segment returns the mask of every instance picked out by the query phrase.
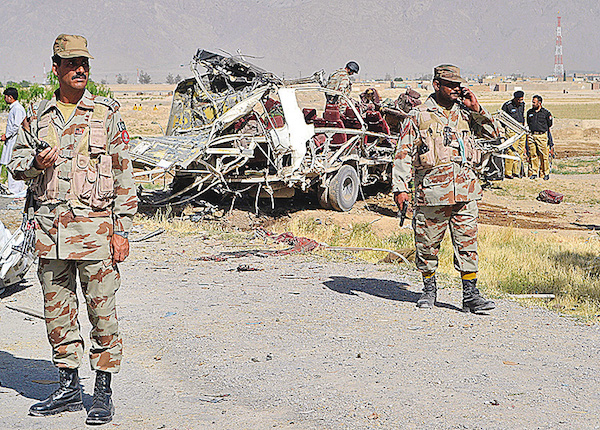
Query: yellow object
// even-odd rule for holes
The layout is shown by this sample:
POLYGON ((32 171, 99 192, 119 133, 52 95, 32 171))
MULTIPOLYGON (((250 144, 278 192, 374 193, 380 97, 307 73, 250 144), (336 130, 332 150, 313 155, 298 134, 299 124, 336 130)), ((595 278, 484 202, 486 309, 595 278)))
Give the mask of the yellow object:
MULTIPOLYGON (((526 156, 525 151, 526 139, 526 135, 523 135, 513 146, 514 150, 510 148, 507 150, 508 155, 518 155, 521 159, 521 161, 514 160, 510 159, 505 159, 505 175, 512 176, 521 176, 521 164, 525 159, 526 156)), ((509 138, 515 135, 515 133, 507 130, 506 137, 509 138)))
POLYGON ((158 109, 156 105, 155 105, 154 104, 154 109, 152 110, 157 111, 158 109))
POLYGON ((432 278, 435 274, 435 272, 431 272, 433 273, 424 273, 422 274, 423 278, 423 279, 427 279, 432 278))
POLYGON ((76 104, 62 103, 64 102, 58 101, 57 102, 57 106, 63 117, 66 123, 71 116, 76 107, 76 104))
POLYGON ((464 280, 473 280, 477 278, 477 273, 475 272, 462 272, 461 277, 464 280))
POLYGON ((542 177, 550 174, 549 158, 548 137, 546 133, 533 133, 528 140, 531 158, 531 169, 530 174, 542 177))

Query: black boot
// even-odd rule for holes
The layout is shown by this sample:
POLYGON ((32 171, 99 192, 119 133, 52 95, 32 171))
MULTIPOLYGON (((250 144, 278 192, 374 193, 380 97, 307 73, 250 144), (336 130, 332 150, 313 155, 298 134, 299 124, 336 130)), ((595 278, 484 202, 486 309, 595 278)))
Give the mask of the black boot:
POLYGON ((35 416, 46 416, 60 413, 66 411, 77 411, 83 409, 82 396, 82 392, 79 381, 78 373, 78 369, 59 368, 59 388, 47 399, 31 406, 29 410, 29 414, 35 416))
POLYGON ((114 406, 111 398, 112 394, 112 391, 110 387, 111 381, 111 373, 101 371, 97 371, 96 376, 92 406, 88 413, 86 424, 94 425, 95 424, 104 424, 109 422, 112 420, 114 413, 114 406))
POLYGON ((423 278, 424 287, 423 292, 417 302, 417 307, 427 309, 431 309, 434 305, 436 300, 437 290, 435 275, 428 278, 423 278))
POLYGON ((475 313, 495 309, 495 304, 492 300, 488 300, 481 296, 479 291, 476 286, 476 279, 470 280, 462 279, 463 287, 463 312, 471 312, 475 313))

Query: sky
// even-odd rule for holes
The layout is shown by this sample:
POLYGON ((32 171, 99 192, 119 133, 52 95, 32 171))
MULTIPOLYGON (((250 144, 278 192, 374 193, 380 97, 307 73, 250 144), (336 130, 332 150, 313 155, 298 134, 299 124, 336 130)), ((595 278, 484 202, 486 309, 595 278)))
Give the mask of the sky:
POLYGON ((22 79, 41 82, 45 71, 50 71, 53 40, 60 33, 82 34, 88 38, 90 51, 95 58, 92 62, 92 78, 114 82, 119 73, 133 83, 139 69, 151 74, 153 82, 164 82, 168 73, 190 76, 189 62, 198 48, 216 52, 241 53, 255 57, 248 60, 283 77, 292 78, 322 69, 329 73, 353 59, 361 65, 360 79, 382 78, 388 75, 412 78, 429 73, 436 64, 455 63, 469 76, 516 73, 544 77, 553 74, 557 18, 559 12, 562 18, 563 54, 565 71, 600 71, 600 33, 597 29, 600 18, 598 1, 507 0, 503 2, 484 0, 321 0, 161 0, 104 0, 61 3, 37 0, 27 1, 3 0, 0 9, 5 26, 0 46, 0 82, 22 79))

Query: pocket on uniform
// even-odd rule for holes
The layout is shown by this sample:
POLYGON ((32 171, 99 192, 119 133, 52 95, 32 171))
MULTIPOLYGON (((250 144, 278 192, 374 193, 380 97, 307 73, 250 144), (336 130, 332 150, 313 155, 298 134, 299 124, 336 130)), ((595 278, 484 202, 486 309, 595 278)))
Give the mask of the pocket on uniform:
POLYGON ((74 161, 75 167, 72 174, 72 194, 84 203, 88 202, 92 192, 94 177, 90 179, 89 174, 90 166, 90 158, 82 154, 78 153, 74 161))
POLYGON ((109 155, 100 155, 99 160, 98 171, 99 175, 98 178, 98 189, 100 197, 104 197, 111 196, 114 191, 114 182, 112 174, 112 157, 109 155))
POLYGON ((91 156, 99 155, 100 154, 105 153, 106 142, 107 136, 103 121, 95 121, 93 119, 90 125, 89 152, 91 156))
POLYGON ((426 169, 429 169, 435 166, 435 156, 434 141, 426 130, 425 133, 421 133, 421 140, 420 144, 417 148, 418 161, 418 165, 426 169))
POLYGON ((427 188, 439 186, 443 186, 452 182, 453 180, 453 164, 439 166, 431 170, 428 174, 424 176, 422 181, 423 187, 427 188))

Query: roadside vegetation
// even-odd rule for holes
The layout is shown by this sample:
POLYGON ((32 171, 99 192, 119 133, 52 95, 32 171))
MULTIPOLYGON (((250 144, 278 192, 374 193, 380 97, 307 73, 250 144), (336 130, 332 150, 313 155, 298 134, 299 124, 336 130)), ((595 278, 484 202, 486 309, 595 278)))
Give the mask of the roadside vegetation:
MULTIPOLYGON (((480 226, 479 239, 480 270, 479 275, 480 284, 490 295, 548 293, 556 295, 556 299, 542 303, 552 309, 587 320, 600 320, 600 235, 592 239, 541 234, 526 230, 480 226)), ((384 238, 377 237, 368 223, 355 224, 345 229, 337 225, 323 226, 312 218, 293 220, 284 227, 296 235, 309 237, 335 246, 368 247, 386 248, 393 250, 409 250, 414 248, 412 231, 398 232, 384 238)), ((448 231, 441 247, 438 274, 455 287, 460 286, 459 274, 454 269, 452 248, 448 231)), ((368 251, 356 253, 357 257, 373 263, 383 260, 385 253, 368 251)))
MULTIPOLYGON (((18 83, 9 81, 4 85, 3 89, 7 87, 14 87, 18 90, 20 103, 25 107, 42 99, 51 99, 54 93, 59 86, 58 79, 51 71, 47 76, 48 85, 43 85, 22 81, 18 83)), ((93 94, 108 97, 113 97, 113 93, 108 86, 95 82, 89 78, 86 88, 93 94)), ((8 104, 5 102, 4 97, 0 97, 0 112, 8 111, 8 104)))

